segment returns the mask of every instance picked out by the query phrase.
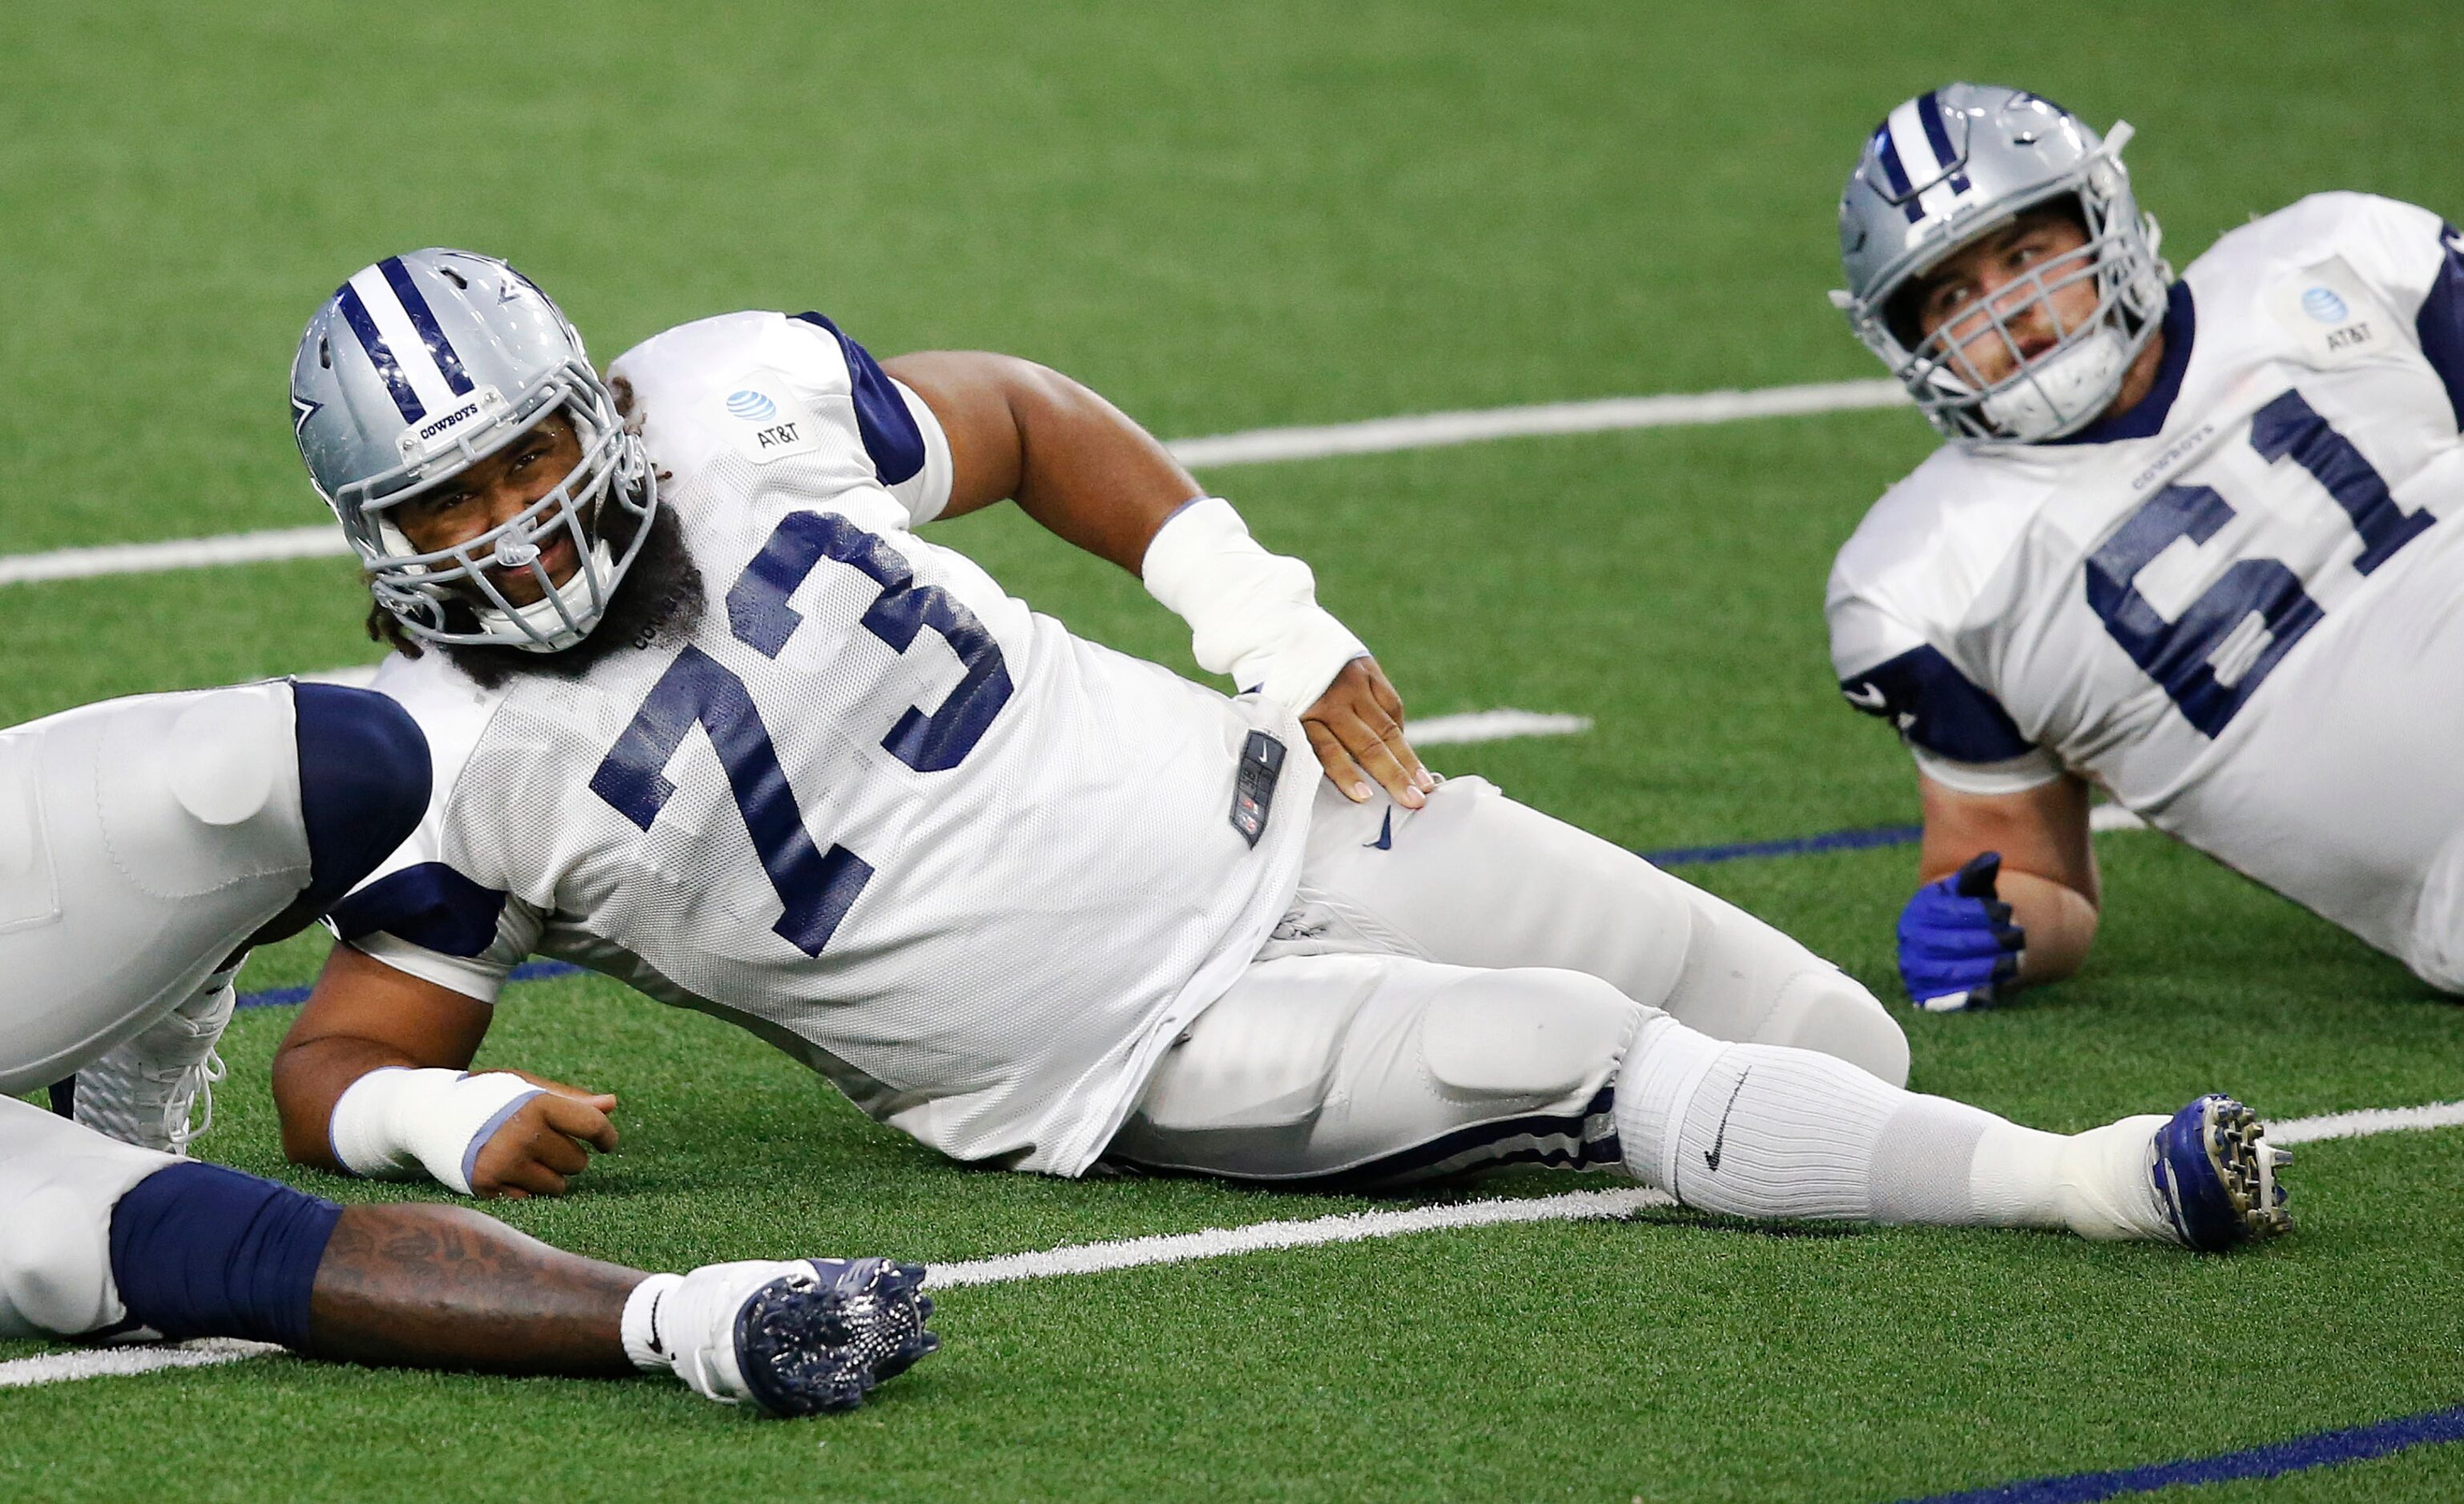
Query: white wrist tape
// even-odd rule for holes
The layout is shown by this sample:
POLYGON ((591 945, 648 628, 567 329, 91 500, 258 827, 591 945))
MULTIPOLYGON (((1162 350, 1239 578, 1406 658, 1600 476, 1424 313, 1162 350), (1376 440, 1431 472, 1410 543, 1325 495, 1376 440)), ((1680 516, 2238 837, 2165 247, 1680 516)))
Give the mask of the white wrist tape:
POLYGON ((342 1093, 329 1119, 329 1142, 337 1160, 355 1174, 381 1179, 412 1178, 422 1169, 437 1182, 466 1196, 473 1193, 472 1174, 479 1151, 506 1120, 541 1089, 509 1073, 468 1074, 451 1070, 387 1067, 363 1077, 342 1093))
POLYGON ((1315 602, 1312 571, 1299 559, 1269 554, 1253 539, 1235 509, 1220 497, 1193 500, 1173 515, 1151 541, 1140 570, 1149 593, 1185 621, 1193 630, 1193 652, 1201 667, 1231 675, 1239 691, 1259 690, 1297 711, 1314 703, 1348 662, 1367 651, 1361 641, 1315 602))

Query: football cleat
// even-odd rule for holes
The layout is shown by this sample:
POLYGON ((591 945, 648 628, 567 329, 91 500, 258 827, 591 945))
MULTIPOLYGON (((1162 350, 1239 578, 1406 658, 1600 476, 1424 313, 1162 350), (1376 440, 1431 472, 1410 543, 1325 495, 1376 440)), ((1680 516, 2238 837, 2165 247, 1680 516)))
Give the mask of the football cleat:
POLYGON ((211 1128, 213 1117, 212 1085, 224 1079, 225 1068, 216 1047, 236 1004, 230 981, 235 970, 211 977, 205 988, 132 1039, 117 1047, 77 1072, 73 1113, 79 1123, 133 1145, 186 1157, 189 1144, 211 1128))
POLYGON ((747 1399, 769 1415, 790 1417, 854 1408, 876 1384, 902 1372, 938 1348, 938 1338, 926 1327, 934 1303, 921 1290, 926 1268, 875 1257, 853 1260, 813 1259, 759 1287, 742 1303, 735 1322, 736 1360, 747 1399))
POLYGON ((2217 1252, 2283 1233, 2291 1229, 2286 1190, 2277 1180, 2277 1171, 2292 1162, 2290 1153, 2264 1143, 2264 1125, 2253 1109, 2227 1096, 2212 1093, 2187 1104, 2155 1132, 2149 1152, 2149 1173, 2158 1202, 2177 1241, 2197 1251, 2217 1252))

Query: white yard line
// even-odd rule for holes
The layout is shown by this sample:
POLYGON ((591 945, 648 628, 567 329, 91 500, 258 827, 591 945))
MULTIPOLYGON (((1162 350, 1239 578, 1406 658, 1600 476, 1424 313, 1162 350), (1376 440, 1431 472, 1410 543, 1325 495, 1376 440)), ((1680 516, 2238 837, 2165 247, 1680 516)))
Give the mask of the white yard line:
POLYGON ((1510 708, 1413 719, 1406 728, 1410 741, 1417 746, 1466 744, 1530 736, 1557 736, 1582 734, 1594 727, 1591 718, 1576 715, 1534 712, 1510 708))
MULTIPOLYGON (((1435 1232, 1514 1224, 1617 1219, 1675 1203, 1665 1193, 1638 1187, 1379 1211, 1356 1212, 1079 1245, 932 1266, 930 1287, 941 1290, 1112 1271, 1435 1232)), ((174 1347, 137 1347, 74 1351, 0 1362, 0 1389, 227 1363, 280 1350, 263 1344, 213 1339, 174 1347)), ((2368 1109, 2284 1121, 2270 1126, 2269 1142, 2285 1145, 2464 1125, 2464 1101, 2401 1108, 2368 1109)))
POLYGON ((94 1378, 139 1375, 170 1369, 210 1366, 280 1352, 280 1347, 231 1339, 209 1339, 175 1346, 151 1345, 77 1350, 0 1362, 0 1389, 35 1386, 94 1378))
POLYGON ((2464 1101, 2409 1107, 2366 1109, 2292 1120, 2269 1126, 2267 1138, 2271 1143, 2289 1145, 2405 1131, 2420 1131, 2464 1124, 2464 1101))
POLYGON ((323 525, 157 542, 76 548, 34 554, 0 556, 0 585, 202 568, 210 566, 347 555, 350 550, 338 526, 323 525))
MULTIPOLYGON (((1327 425, 1283 427, 1174 441, 1168 446, 1180 462, 1196 469, 1393 451, 1503 439, 1696 425, 1902 405, 1909 400, 1895 380, 1866 381, 1563 403, 1399 417, 1327 425)), ((0 586, 14 584, 350 554, 339 527, 322 525, 148 543, 110 545, 0 556, 0 586)))
POLYGON ((1723 423, 1752 418, 1789 416, 1905 405, 1909 395, 1895 380, 1884 378, 1864 381, 1559 403, 1389 418, 1337 425, 1266 429, 1171 442, 1173 455, 1191 468, 1314 459, 1440 447, 1507 438, 1574 434, 1723 423))

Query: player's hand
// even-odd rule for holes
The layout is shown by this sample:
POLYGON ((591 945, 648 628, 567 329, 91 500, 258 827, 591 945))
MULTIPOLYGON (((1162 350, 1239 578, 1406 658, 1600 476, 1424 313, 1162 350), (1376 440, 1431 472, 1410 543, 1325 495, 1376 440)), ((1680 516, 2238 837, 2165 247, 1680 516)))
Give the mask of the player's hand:
POLYGON ((612 1113, 619 1101, 614 1094, 597 1092, 523 1070, 507 1067, 492 1068, 512 1075, 531 1084, 563 1097, 590 1103, 604 1113, 612 1113))
POLYGON ((1363 654, 1349 661, 1322 695, 1301 714, 1302 725, 1330 779, 1356 803, 1372 798, 1371 776, 1401 806, 1418 810, 1436 782, 1409 745, 1403 730, 1404 710, 1398 696, 1372 655, 1363 654))
POLYGON ((608 1116, 617 1102, 613 1095, 583 1093, 574 1088, 524 1074, 524 1079, 547 1089, 522 1102, 479 1150, 470 1173, 473 1195, 482 1199, 564 1194, 570 1178, 587 1166, 589 1146, 605 1153, 615 1149, 619 1136, 608 1116))
POLYGON ((2024 929, 2013 922, 2013 909, 1996 896, 2000 853, 1990 851, 1978 855, 1952 875, 1921 887, 1903 909, 1898 924, 1898 961, 1903 983, 1916 1006, 1930 1013, 1992 1006, 2017 971, 2025 943, 2024 929))

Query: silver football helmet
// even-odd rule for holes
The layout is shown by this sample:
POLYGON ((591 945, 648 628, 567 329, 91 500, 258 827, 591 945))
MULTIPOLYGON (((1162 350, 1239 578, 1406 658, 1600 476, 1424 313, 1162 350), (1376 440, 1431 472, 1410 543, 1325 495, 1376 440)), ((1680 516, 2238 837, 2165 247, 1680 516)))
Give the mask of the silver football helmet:
POLYGON ((2157 254, 2161 234, 2154 219, 2140 212, 2119 155, 2132 129, 2123 121, 2102 138, 2059 105, 2024 90, 1954 82, 1900 104, 1870 136, 1841 195, 1839 224, 1846 289, 1830 294, 1862 341, 1893 371, 1935 426, 1955 440, 2036 443, 2078 430, 2105 410, 2162 319, 2172 272, 2157 254), (2024 212, 2065 200, 2074 203, 2087 241, 1948 316, 1931 336, 1919 338, 1914 313, 1900 295, 1953 251, 2024 212), (2030 357, 2011 326, 2039 302, 2057 342, 2030 357), (2054 294, 2091 278, 2099 296, 2092 315, 2076 322, 2060 319, 2054 294), (2000 340, 2012 359, 2008 374, 1988 381, 1970 357, 1978 340, 2000 340))
POLYGON ((352 275, 311 318, 294 359, 290 388, 296 440, 311 478, 360 556, 375 599, 417 640, 443 644, 499 644, 550 653, 578 643, 596 624, 643 543, 658 503, 654 477, 638 436, 627 431, 610 390, 594 370, 577 332, 547 294, 503 261, 460 251, 432 248, 387 258, 352 275), (559 412, 573 425, 583 457, 555 489, 514 517, 451 548, 421 553, 391 519, 395 508, 440 486, 559 412), (561 531, 572 538, 580 564, 561 585, 551 578, 541 556, 561 531), (517 607, 500 587, 501 576, 526 569, 541 587, 539 600, 517 607))

